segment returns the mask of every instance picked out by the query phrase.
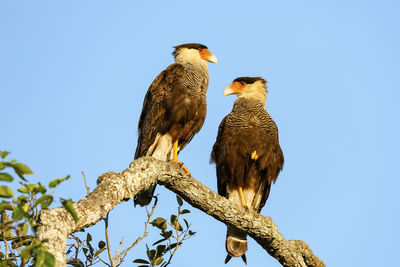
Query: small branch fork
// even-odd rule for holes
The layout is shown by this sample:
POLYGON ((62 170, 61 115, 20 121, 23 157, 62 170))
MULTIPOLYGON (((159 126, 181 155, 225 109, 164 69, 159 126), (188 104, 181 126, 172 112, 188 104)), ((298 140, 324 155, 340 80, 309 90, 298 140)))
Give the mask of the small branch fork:
MULTIPOLYGON (((147 220, 145 224, 143 235, 137 238, 137 240, 124 250, 120 253, 119 252, 122 246, 124 237, 121 240, 119 246, 115 255, 112 259, 110 257, 110 262, 115 263, 115 266, 119 266, 123 261, 125 257, 129 250, 130 250, 135 246, 148 235, 148 226, 149 224, 156 207, 158 200, 158 199, 155 195, 155 201, 152 207, 151 212, 147 212, 147 220)), ((106 243, 109 243, 108 239, 106 243)))
POLYGON ((105 233, 107 249, 109 258, 111 265, 111 267, 115 267, 114 261, 111 253, 111 249, 110 244, 108 230, 108 221, 109 211, 103 219, 105 223, 105 233))
POLYGON ((91 194, 90 193, 90 187, 88 187, 86 179, 86 177, 83 171, 81 171, 82 174, 84 179, 85 187, 87 191, 87 195, 91 194))
MULTIPOLYGON (((257 241, 271 256, 275 258, 284 266, 304 266, 321 267, 325 265, 303 241, 287 240, 278 232, 277 227, 270 217, 265 217, 259 214, 234 205, 227 199, 220 196, 193 178, 188 176, 177 163, 159 161, 149 157, 143 157, 132 162, 129 168, 119 173, 109 172, 100 176, 98 180, 98 186, 89 194, 74 205, 80 219, 76 224, 70 214, 62 207, 41 211, 35 235, 42 240, 48 239, 47 245, 48 249, 56 258, 56 266, 66 266, 65 256, 66 240, 69 234, 93 225, 106 216, 107 213, 124 200, 131 198, 140 192, 158 183, 173 191, 194 207, 199 209, 218 220, 226 224, 231 225, 246 233, 257 241)), ((144 236, 148 235, 146 223, 144 236)), ((117 255, 124 255, 125 250, 117 255)), ((113 260, 118 261, 114 256, 113 260)))

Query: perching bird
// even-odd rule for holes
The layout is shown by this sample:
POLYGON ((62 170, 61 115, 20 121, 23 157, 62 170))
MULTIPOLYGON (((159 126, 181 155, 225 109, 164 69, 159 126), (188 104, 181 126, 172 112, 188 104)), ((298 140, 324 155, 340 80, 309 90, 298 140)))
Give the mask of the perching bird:
MULTIPOLYGON (((225 117, 220 124, 216 141, 211 154, 211 161, 216 163, 218 186, 218 193, 240 206, 252 209, 259 213, 265 204, 270 192, 271 183, 275 182, 279 173, 283 168, 284 157, 279 144, 277 126, 265 109, 267 94, 266 81, 260 77, 241 77, 234 80, 224 91, 224 95, 236 94, 237 98, 230 114, 225 117)), ((227 225, 226 249, 228 253, 225 264, 233 257, 241 257, 246 264, 245 254, 247 247, 246 234, 237 230, 233 227, 227 225)))
MULTIPOLYGON (((179 152, 190 142, 193 137, 201 128, 204 122, 206 115, 206 93, 208 88, 209 78, 207 62, 217 63, 217 59, 208 49, 205 45, 194 43, 189 43, 176 46, 172 54, 176 63, 172 64, 159 74, 150 86, 145 97, 141 114, 138 126, 138 142, 135 155, 135 159, 145 156, 151 156, 159 160, 178 162, 189 173, 187 169, 178 161, 177 156, 179 152)), ((152 187, 147 190, 135 196, 134 203, 143 206, 148 205, 151 201, 155 187, 152 187)))

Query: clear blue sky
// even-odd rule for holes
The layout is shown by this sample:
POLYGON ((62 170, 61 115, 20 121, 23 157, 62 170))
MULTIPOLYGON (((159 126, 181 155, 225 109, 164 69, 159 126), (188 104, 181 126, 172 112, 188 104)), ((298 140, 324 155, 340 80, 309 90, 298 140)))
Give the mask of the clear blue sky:
MULTIPOLYGON (((0 103, 2 115, 0 130, 1 149, 11 151, 13 157, 30 166, 35 173, 32 180, 44 182, 69 174, 73 177, 57 191, 57 197, 72 197, 75 202, 85 195, 81 170, 85 172, 91 189, 95 187, 97 177, 107 171, 120 171, 127 168, 133 158, 137 136, 136 129, 144 95, 155 76, 172 62, 172 46, 188 42, 204 43, 218 58, 218 65, 209 64, 210 80, 207 118, 202 130, 180 155, 193 176, 212 189, 216 190, 215 166, 209 164, 209 156, 221 120, 231 109, 235 97, 223 97, 223 89, 237 76, 262 76, 269 81, 269 95, 266 107, 279 127, 281 145, 287 161, 261 214, 272 217, 285 238, 304 240, 328 266, 398 266, 400 229, 399 197, 400 77, 400 5, 398 1, 205 1, 1 1, 0 6, 0 103)), ((188 218, 197 232, 196 237, 187 241, 173 261, 175 266, 223 266, 225 255, 225 225, 194 209, 188 218)), ((129 201, 118 206, 109 216, 114 251, 121 237, 133 242, 142 231, 146 209, 136 207, 129 201)), ((251 239, 247 256, 249 266, 281 266, 251 239)), ((176 206, 174 194, 158 186, 161 203, 157 215, 171 214, 176 206)), ((143 245, 127 257, 125 267, 134 259, 144 255, 143 245)), ((103 234, 103 222, 90 229, 98 241, 103 234)), ((233 259, 228 266, 243 266, 239 259, 233 259)))

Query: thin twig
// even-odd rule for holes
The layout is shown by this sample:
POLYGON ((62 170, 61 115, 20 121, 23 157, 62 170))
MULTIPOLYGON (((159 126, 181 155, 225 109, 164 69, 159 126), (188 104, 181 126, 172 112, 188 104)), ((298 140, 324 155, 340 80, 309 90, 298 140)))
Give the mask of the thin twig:
POLYGON ((147 213, 148 218, 145 224, 144 232, 142 236, 137 239, 134 243, 124 250, 118 255, 114 256, 116 260, 120 260, 121 256, 123 258, 126 253, 135 246, 142 240, 147 236, 148 232, 148 226, 150 222, 152 216, 156 207, 158 200, 159 199, 155 196, 154 195, 155 200, 154 204, 150 213, 147 213))
POLYGON ((78 258, 79 250, 79 249, 82 244, 81 240, 74 234, 72 234, 72 236, 74 239, 77 245, 76 247, 75 258, 78 258))
MULTIPOLYGON (((173 225, 170 223, 168 223, 170 226, 174 228, 176 233, 176 237, 172 236, 176 239, 176 245, 173 251, 169 250, 170 256, 168 260, 163 267, 167 266, 170 264, 173 257, 177 250, 182 244, 182 242, 192 237, 191 235, 187 234, 189 230, 190 225, 188 225, 188 228, 180 234, 179 233, 178 224, 173 225), (182 237, 181 241, 180 238, 180 237, 182 237), (183 238, 182 236, 183 234, 183 238)), ((176 221, 180 222, 179 221, 180 215, 180 211, 178 208, 178 215, 176 221)), ((169 237, 168 239, 169 245, 171 245, 171 241, 169 237)))
MULTIPOLYGON (((179 238, 180 236, 178 232, 178 230, 176 226, 170 225, 175 228, 176 234, 176 245, 172 253, 170 249, 169 252, 170 252, 170 256, 167 263, 163 266, 168 266, 171 262, 172 258, 176 252, 178 248, 179 247, 181 242, 179 242, 179 238)), ((177 219, 178 220, 179 216, 177 219)), ((170 244, 171 246, 171 241, 170 244)))
POLYGON ((117 266, 121 265, 123 263, 124 259, 125 258, 127 254, 126 253, 124 254, 118 259, 119 261, 118 260, 118 265, 117 266))
POLYGON ((114 262, 115 261, 119 254, 119 252, 121 248, 123 243, 124 238, 123 236, 120 242, 119 246, 114 257, 113 258, 114 262))
POLYGON ((85 175, 83 171, 80 172, 82 173, 84 180, 85 186, 87 191, 87 195, 89 195, 90 191, 90 188, 88 187, 85 175))
POLYGON ((108 212, 105 218, 104 217, 105 225, 105 233, 107 245, 108 254, 111 265, 111 267, 115 267, 114 264, 114 262, 111 252, 109 237, 108 232, 108 217, 109 213, 108 212))
POLYGON ((99 257, 99 255, 96 257, 103 263, 108 266, 112 266, 106 262, 99 257))
POLYGON ((5 249, 5 258, 8 259, 9 258, 8 254, 9 246, 7 241, 4 237, 5 249))

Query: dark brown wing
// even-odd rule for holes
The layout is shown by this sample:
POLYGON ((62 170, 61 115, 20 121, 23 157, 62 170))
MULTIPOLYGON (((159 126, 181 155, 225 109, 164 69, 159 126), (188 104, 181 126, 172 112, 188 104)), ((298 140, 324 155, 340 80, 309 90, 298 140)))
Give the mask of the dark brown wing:
POLYGON ((157 133, 164 134, 168 131, 168 123, 167 119, 168 108, 167 97, 171 92, 174 87, 174 90, 182 84, 180 80, 184 71, 184 67, 179 64, 172 64, 165 70, 158 75, 149 88, 144 99, 143 106, 138 125, 138 142, 135 155, 135 159, 145 155, 157 136, 157 133))
POLYGON ((192 100, 193 110, 192 115, 187 122, 185 122, 182 128, 182 131, 180 135, 179 142, 179 147, 180 151, 192 140, 196 133, 198 133, 201 129, 204 123, 206 116, 206 112, 207 107, 205 101, 200 100, 202 99, 192 100))
MULTIPOLYGON (((262 178, 266 182, 260 183, 260 187, 259 192, 262 196, 261 201, 258 208, 258 213, 263 208, 268 198, 270 190, 271 184, 275 182, 278 176, 280 171, 283 169, 284 157, 283 153, 279 144, 278 131, 277 128, 273 135, 268 131, 266 135, 269 137, 265 140, 269 140, 262 146, 260 146, 260 154, 258 159, 256 162, 259 172, 261 180, 262 178)), ((271 120, 269 123, 272 127, 276 127, 275 123, 271 120)))
POLYGON ((219 126, 217 138, 212 150, 210 161, 212 163, 216 163, 217 181, 217 185, 218 193, 222 196, 227 197, 226 186, 226 181, 230 175, 227 171, 226 168, 227 162, 224 162, 221 156, 223 147, 225 128, 225 123, 227 116, 221 121, 221 122, 219 126))

